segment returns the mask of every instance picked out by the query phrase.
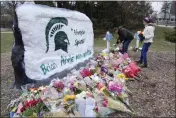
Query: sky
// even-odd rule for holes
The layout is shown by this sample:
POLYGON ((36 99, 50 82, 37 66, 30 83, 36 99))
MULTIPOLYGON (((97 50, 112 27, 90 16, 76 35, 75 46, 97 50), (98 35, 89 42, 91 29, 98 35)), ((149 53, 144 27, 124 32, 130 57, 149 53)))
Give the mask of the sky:
POLYGON ((152 4, 153 10, 157 12, 158 14, 160 12, 163 2, 151 2, 152 4))

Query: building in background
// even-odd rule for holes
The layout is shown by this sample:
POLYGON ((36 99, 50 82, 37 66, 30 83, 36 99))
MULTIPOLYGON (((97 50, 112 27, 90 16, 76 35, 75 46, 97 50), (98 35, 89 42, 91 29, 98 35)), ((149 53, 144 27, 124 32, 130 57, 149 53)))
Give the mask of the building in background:
POLYGON ((160 25, 164 25, 168 26, 166 25, 175 26, 176 19, 176 15, 174 14, 176 14, 175 10, 176 6, 175 8, 176 4, 176 1, 172 1, 174 2, 170 2, 172 3, 168 5, 168 8, 165 13, 162 9, 161 11, 158 15, 157 13, 157 24, 160 25))

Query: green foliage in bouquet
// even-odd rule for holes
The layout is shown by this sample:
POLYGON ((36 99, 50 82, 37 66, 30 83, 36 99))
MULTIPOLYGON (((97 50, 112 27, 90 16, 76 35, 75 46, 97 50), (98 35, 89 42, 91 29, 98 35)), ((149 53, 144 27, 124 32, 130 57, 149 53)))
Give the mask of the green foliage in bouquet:
POLYGON ((42 111, 49 112, 49 110, 45 105, 43 102, 40 102, 35 105, 37 106, 34 106, 30 107, 23 112, 22 111, 21 117, 24 116, 33 116, 37 115, 42 111))

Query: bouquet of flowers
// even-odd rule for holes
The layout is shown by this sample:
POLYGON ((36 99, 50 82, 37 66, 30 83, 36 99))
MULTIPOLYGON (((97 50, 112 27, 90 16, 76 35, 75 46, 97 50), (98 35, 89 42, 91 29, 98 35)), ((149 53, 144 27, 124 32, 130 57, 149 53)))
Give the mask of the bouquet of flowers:
POLYGON ((108 97, 105 99, 104 98, 103 106, 106 107, 116 110, 124 112, 133 113, 129 108, 128 110, 128 108, 125 104, 118 100, 113 100, 112 98, 108 97))
POLYGON ((67 76, 62 79, 53 79, 49 86, 34 87, 34 85, 31 86, 31 89, 29 86, 23 87, 23 92, 19 99, 12 101, 9 105, 11 116, 19 115, 23 117, 51 117, 49 116, 56 117, 73 117, 71 116, 85 117, 106 116, 107 114, 115 112, 116 110, 124 112, 133 113, 133 111, 129 105, 129 101, 128 96, 131 92, 126 85, 126 81, 137 76, 140 70, 138 66, 129 58, 128 54, 123 55, 120 53, 115 51, 111 51, 111 53, 103 52, 97 56, 95 60, 90 60, 86 67, 82 68, 79 70, 73 69, 67 76))

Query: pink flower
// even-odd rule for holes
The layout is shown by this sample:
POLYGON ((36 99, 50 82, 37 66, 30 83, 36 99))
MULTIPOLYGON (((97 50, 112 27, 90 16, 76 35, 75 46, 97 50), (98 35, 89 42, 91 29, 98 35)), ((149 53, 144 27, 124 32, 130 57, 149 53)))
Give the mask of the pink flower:
POLYGON ((54 87, 60 90, 63 90, 64 86, 64 83, 60 81, 54 81, 53 84, 54 87))
POLYGON ((127 53, 126 52, 123 56, 124 59, 129 58, 129 57, 127 53))
POLYGON ((98 83, 96 87, 100 90, 104 85, 102 83, 98 83))
POLYGON ((120 84, 116 83, 112 81, 111 80, 108 84, 108 89, 111 91, 116 91, 121 92, 122 91, 122 87, 124 87, 120 84))
POLYGON ((108 100, 106 99, 104 99, 103 104, 104 107, 107 107, 108 104, 108 100))

